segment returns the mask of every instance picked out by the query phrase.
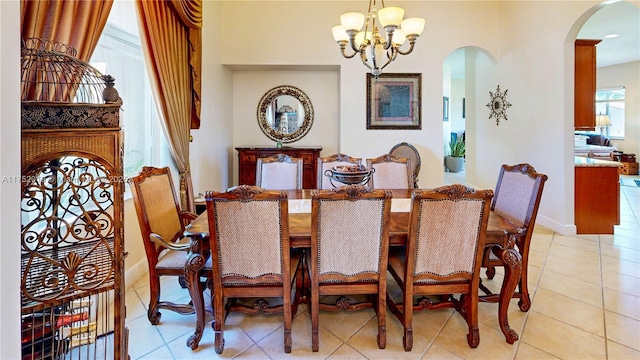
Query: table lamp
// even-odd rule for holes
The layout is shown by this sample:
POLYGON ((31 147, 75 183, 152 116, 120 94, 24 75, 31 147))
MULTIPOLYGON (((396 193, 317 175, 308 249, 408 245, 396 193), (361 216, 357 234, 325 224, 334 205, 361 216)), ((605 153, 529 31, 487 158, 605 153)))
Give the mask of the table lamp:
POLYGON ((605 127, 610 126, 612 125, 610 119, 608 115, 604 115, 600 114, 596 116, 596 127, 600 127, 600 133, 603 138, 605 135, 604 130, 605 132, 605 127))

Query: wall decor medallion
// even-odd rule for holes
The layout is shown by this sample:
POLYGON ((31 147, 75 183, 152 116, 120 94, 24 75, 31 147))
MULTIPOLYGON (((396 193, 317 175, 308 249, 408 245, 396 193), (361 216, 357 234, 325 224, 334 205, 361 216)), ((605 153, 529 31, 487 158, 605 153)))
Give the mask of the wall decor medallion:
POLYGON ((506 97, 508 90, 500 91, 499 85, 498 85, 495 93, 489 90, 490 97, 490 101, 486 106, 492 111, 488 119, 495 118, 497 126, 499 123, 500 119, 508 120, 507 118, 506 111, 511 105, 506 99, 506 97))

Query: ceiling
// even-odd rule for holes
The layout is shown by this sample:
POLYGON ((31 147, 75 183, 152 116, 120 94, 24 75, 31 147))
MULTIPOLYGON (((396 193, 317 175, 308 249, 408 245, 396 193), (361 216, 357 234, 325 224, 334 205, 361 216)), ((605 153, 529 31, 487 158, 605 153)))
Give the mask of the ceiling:
POLYGON ((596 47, 596 63, 597 67, 603 67, 640 60, 640 8, 628 2, 621 1, 606 6, 599 10, 586 21, 576 38, 583 39, 603 39, 596 47), (604 38, 610 34, 619 34, 614 38, 604 38))
MULTIPOLYGON (((603 39, 597 46, 596 57, 596 67, 602 67, 637 61, 640 61, 640 8, 626 1, 620 1, 606 6, 599 10, 587 20, 579 32, 577 39, 603 39), (604 38, 610 34, 619 34, 614 38, 604 38)), ((464 79, 465 75, 464 58, 464 49, 458 49, 450 54, 446 61, 451 65, 451 79, 464 79)))

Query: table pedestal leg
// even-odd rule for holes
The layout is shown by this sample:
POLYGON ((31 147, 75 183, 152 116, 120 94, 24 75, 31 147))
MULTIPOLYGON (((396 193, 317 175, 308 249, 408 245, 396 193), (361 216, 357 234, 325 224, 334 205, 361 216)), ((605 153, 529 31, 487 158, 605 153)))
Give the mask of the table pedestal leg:
POLYGON ((205 318, 203 292, 202 285, 200 281, 200 272, 205 263, 205 259, 202 254, 190 252, 185 264, 185 279, 196 315, 196 326, 194 334, 187 339, 186 345, 193 350, 197 349, 198 346, 203 334, 205 318))
POLYGON ((506 249, 499 247, 493 247, 492 250, 497 257, 501 258, 504 265, 505 273, 500 295, 499 304, 499 324, 501 329, 505 336, 506 340, 509 344, 512 344, 519 339, 517 332, 510 328, 508 321, 508 309, 510 301, 518 284, 522 270, 522 258, 518 251, 511 246, 506 249))

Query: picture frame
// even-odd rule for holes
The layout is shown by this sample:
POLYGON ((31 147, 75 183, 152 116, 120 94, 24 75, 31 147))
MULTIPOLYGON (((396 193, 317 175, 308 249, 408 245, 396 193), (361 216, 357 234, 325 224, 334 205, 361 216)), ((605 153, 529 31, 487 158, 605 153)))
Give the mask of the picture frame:
POLYGON ((422 73, 386 73, 380 74, 377 78, 368 72, 367 77, 367 129, 381 129, 390 130, 394 129, 407 130, 421 130, 421 93, 422 73))
POLYGON ((445 97, 447 96, 443 97, 443 120, 444 122, 448 122, 449 120, 449 97, 445 97))
POLYGON ((466 118, 466 98, 463 98, 462 101, 462 117, 463 119, 466 118))

